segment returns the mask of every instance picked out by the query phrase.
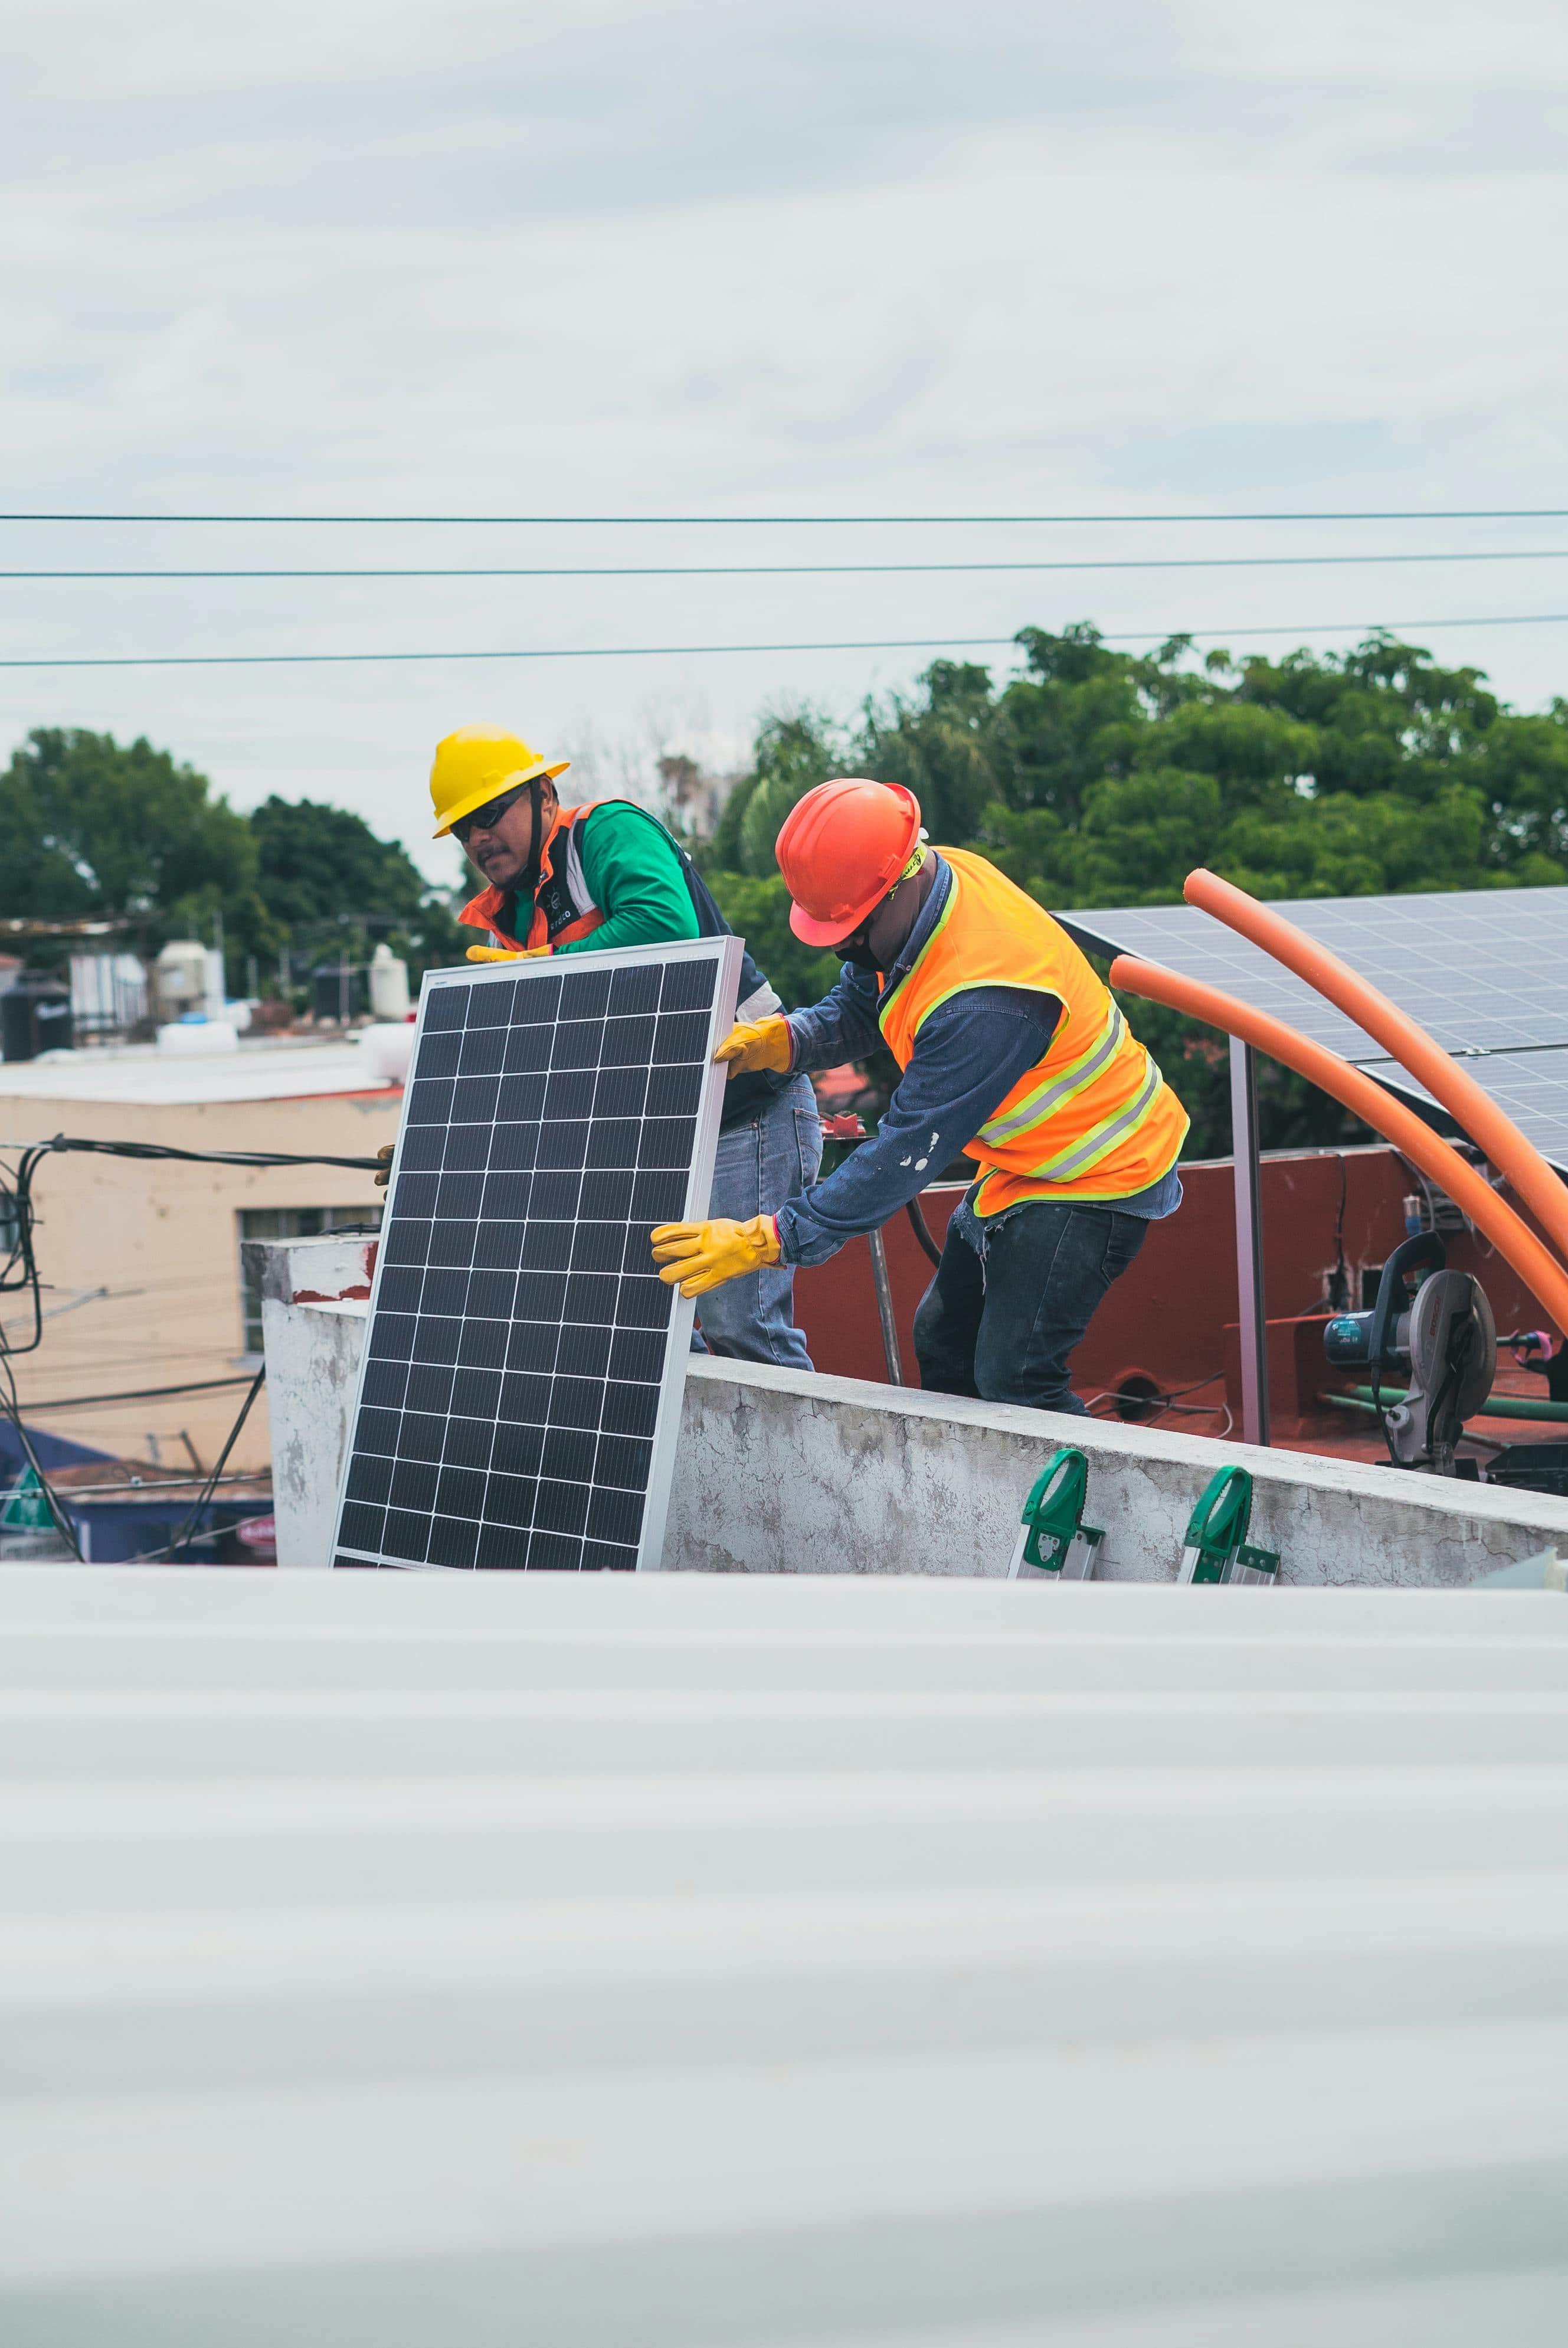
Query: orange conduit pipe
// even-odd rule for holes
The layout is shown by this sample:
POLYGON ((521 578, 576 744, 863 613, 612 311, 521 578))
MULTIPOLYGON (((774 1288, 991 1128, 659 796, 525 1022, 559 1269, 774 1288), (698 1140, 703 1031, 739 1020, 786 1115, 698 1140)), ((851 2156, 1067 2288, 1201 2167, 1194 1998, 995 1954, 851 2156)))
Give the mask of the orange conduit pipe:
POLYGON ((1300 976, 1383 1045, 1450 1114, 1532 1211, 1561 1256, 1568 1256, 1568 1188, 1491 1097, 1425 1031, 1339 958, 1277 913, 1212 872, 1201 869, 1190 874, 1184 888, 1186 900, 1245 936, 1300 976))
POLYGON ((1447 1193, 1482 1231, 1550 1315, 1560 1333, 1568 1334, 1568 1273, 1520 1217, 1474 1169, 1409 1109, 1349 1063, 1274 1018, 1216 989, 1133 956, 1118 955, 1110 968, 1112 986, 1198 1018, 1245 1042, 1294 1070, 1338 1100, 1394 1145, 1447 1193))

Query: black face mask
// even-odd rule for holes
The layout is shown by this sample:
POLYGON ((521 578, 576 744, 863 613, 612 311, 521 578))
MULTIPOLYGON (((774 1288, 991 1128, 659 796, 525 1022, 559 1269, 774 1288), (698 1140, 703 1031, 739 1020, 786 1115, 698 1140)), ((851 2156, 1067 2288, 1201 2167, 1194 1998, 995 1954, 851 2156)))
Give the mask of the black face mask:
POLYGON ((868 944, 853 941, 840 945, 836 950, 842 961, 867 973, 879 973, 882 966, 876 953, 868 944))

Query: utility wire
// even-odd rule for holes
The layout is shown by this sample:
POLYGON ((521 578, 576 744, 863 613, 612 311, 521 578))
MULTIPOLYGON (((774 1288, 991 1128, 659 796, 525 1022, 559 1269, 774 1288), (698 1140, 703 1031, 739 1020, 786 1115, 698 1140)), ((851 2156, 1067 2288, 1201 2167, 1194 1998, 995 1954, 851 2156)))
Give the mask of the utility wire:
POLYGON ((1105 561, 539 567, 405 567, 397 566, 202 569, 0 570, 0 581, 244 581, 349 580, 728 578, 1081 573, 1554 561, 1568 559, 1568 549, 1237 557, 1112 559, 1105 561))
POLYGON ((211 1471, 193 1502, 179 1534, 167 1551, 171 1563, 187 1557, 200 1520, 212 1501, 224 1469, 253 1404, 265 1382, 266 1367, 263 1361, 249 1388, 211 1471))
POLYGON ((1567 508, 1410 509, 1211 512, 916 514, 884 513, 703 514, 395 513, 392 514, 70 511, 0 511, 0 522, 58 524, 333 526, 722 527, 866 526, 1098 526, 1395 520, 1568 519, 1567 508))
POLYGON ((0 1149, 37 1151, 40 1155, 57 1152, 96 1154, 136 1159, 218 1164, 259 1169, 292 1166, 323 1166, 358 1171, 377 1171, 381 1162, 377 1158, 308 1156, 288 1153, 200 1151, 155 1143, 82 1138, 57 1135, 47 1140, 35 1143, 0 1142, 0 1149))
MULTIPOLYGON (((1017 632, 968 637, 952 635, 907 639, 830 640, 608 646, 230 655, 161 655, 3 659, 0 671, 117 670, 135 668, 188 669, 248 666, 388 664, 443 662, 494 662, 907 650, 996 648, 1017 642, 1017 632)), ((1435 630, 1568 623, 1568 613, 1518 615, 1486 615, 1396 622, 1320 623, 1259 626, 1248 621, 1222 628, 1176 628, 1102 633, 1099 640, 1106 644, 1156 644, 1174 639, 1214 643, 1228 638, 1375 634, 1392 629, 1435 630)))
POLYGON ((54 1412, 64 1409, 175 1396, 209 1392, 250 1384, 250 1373, 234 1376, 180 1385, 97 1395, 77 1395, 37 1401, 28 1400, 24 1406, 28 1413, 54 1412))
MULTIPOLYGON (((206 1471, 183 1476, 92 1485, 74 1485, 69 1488, 72 1498, 81 1498, 189 1489, 193 1487, 206 1487, 210 1480, 206 1471)), ((257 1485, 270 1480, 270 1468, 253 1471, 232 1471, 216 1478, 219 1485, 248 1484, 257 1485)))
POLYGON ((46 1506, 57 1531, 77 1562, 84 1562, 74 1522, 48 1480, 23 1416, 12 1368, 5 1351, 0 1351, 0 1410, 14 1427, 23 1455, 44 1498, 46 1506))

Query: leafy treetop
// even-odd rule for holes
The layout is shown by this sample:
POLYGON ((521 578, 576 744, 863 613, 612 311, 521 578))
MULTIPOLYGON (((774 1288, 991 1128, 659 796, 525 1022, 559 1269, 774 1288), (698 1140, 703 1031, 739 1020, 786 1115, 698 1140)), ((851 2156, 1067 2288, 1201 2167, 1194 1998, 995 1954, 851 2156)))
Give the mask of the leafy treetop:
MULTIPOLYGON (((833 774, 865 773, 914 790, 933 840, 978 847, 1042 904, 1060 909, 1178 901, 1187 872, 1203 863, 1261 898, 1302 898, 1568 882, 1568 699, 1536 716, 1511 711, 1472 667, 1442 668, 1422 649, 1379 633, 1345 654, 1194 658, 1190 640, 1175 638, 1147 656, 1115 651, 1085 622, 1056 634, 1030 627, 1019 633, 1024 671, 999 686, 983 665, 939 660, 909 694, 866 703, 856 724, 841 727, 811 708, 768 719, 758 736, 753 770, 738 784, 702 860, 721 904, 774 950, 761 958, 789 1002, 820 993, 819 963, 789 932, 772 850, 779 823, 805 788, 833 774)), ((1194 1145, 1224 1148, 1224 1070, 1196 1026, 1140 1004, 1134 1017, 1191 1108, 1203 1107, 1194 1145)), ((1270 1078, 1279 1095, 1270 1141, 1306 1138, 1305 1087, 1270 1078)))
POLYGON ((232 984, 240 982, 249 954, 269 964, 283 948, 309 961, 385 938, 419 970, 461 958, 461 935, 441 892, 432 890, 401 846, 383 840, 357 816, 321 803, 270 798, 249 818, 233 810, 198 771, 139 738, 128 746, 83 728, 39 728, 30 734, 0 774, 0 825, 9 847, 0 867, 0 913, 65 919, 109 915, 129 919, 128 940, 150 954, 176 936, 212 940, 215 916, 220 914, 232 984))

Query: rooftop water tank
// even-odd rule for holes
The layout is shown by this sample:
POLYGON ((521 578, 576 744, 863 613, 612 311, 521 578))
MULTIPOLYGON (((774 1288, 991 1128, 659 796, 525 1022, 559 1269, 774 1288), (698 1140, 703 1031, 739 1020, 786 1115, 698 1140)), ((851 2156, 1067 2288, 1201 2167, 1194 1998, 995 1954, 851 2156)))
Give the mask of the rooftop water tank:
POLYGON ((166 942, 152 967, 157 1012, 165 1021, 177 1019, 188 1011, 206 1007, 209 992, 208 950, 197 941, 181 940, 166 942))
POLYGON ((380 942, 374 948, 369 969, 370 1006, 373 1016, 379 1022, 398 1022, 405 1019, 410 1008, 408 973, 405 962, 394 954, 387 943, 380 942))
POLYGON ((6 1062, 29 1061, 50 1050, 72 1049, 74 1039, 70 988, 46 974, 23 971, 0 994, 0 1048, 6 1062))

